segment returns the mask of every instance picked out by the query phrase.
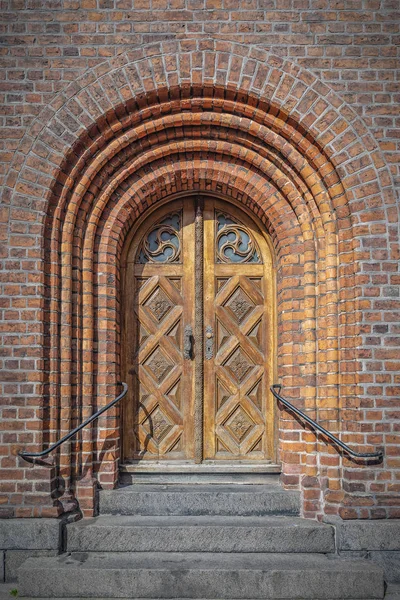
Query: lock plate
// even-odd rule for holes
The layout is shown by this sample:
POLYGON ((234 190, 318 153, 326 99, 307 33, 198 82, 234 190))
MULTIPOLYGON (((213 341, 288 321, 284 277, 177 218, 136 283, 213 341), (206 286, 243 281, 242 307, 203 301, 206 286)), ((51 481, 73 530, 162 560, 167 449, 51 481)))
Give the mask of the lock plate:
POLYGON ((205 331, 205 357, 208 361, 209 360, 213 358, 213 347, 214 339, 213 330, 211 326, 206 326, 205 331))

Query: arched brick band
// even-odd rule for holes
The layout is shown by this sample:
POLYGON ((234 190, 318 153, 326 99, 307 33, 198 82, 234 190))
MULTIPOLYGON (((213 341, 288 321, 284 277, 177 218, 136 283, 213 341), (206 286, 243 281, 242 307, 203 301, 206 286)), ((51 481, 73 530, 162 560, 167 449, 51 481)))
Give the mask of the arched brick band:
MULTIPOLYGON (((367 393, 363 385, 362 330, 364 303, 360 270, 372 257, 358 241, 369 226, 372 203, 388 261, 396 261, 397 237, 390 235, 385 223, 394 222, 394 200, 389 172, 363 123, 329 88, 295 65, 256 49, 210 39, 152 45, 101 64, 74 82, 45 109, 23 139, 8 178, 7 198, 17 208, 29 200, 44 226, 43 307, 37 318, 43 325, 39 342, 44 358, 43 407, 37 406, 41 427, 32 438, 32 448, 55 439, 115 394, 119 371, 119 261, 126 237, 135 221, 151 205, 180 193, 205 192, 245 204, 265 224, 275 248, 278 286, 278 376, 298 405, 342 435, 344 440, 368 448, 368 441, 363 424, 367 419, 356 398, 367 393)), ((340 458, 336 452, 284 413, 280 417, 279 453, 283 464, 283 484, 303 489, 303 512, 307 517, 338 512, 345 517, 382 515, 386 502, 354 494, 346 482, 356 467, 340 458)), ((34 514, 56 514, 76 495, 85 514, 93 514, 96 482, 112 487, 116 482, 119 451, 119 408, 101 420, 95 431, 87 431, 60 454, 60 473, 67 487, 61 502, 40 503, 40 493, 31 493, 34 514)), ((16 514, 30 515, 29 494, 16 514)))

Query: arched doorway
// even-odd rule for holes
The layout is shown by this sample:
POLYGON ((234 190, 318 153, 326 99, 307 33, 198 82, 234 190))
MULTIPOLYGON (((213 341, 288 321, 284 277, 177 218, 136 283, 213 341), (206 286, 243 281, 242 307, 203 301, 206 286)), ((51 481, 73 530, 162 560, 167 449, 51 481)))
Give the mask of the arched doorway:
POLYGON ((131 389, 123 410, 123 461, 166 464, 214 462, 221 464, 229 462, 267 465, 276 463, 274 406, 269 390, 274 377, 275 359, 275 286, 272 255, 267 233, 244 209, 215 197, 187 195, 160 205, 138 223, 129 236, 122 265, 123 283, 123 349, 125 379, 131 389))

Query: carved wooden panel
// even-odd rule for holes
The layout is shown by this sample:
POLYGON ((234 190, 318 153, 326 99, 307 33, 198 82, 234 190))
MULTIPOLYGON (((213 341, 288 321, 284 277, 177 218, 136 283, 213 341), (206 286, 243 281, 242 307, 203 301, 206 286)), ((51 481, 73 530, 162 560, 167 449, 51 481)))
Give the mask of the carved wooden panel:
POLYGON ((175 202, 172 210, 165 207, 156 211, 139 229, 133 240, 127 262, 127 273, 125 285, 125 328, 126 370, 130 391, 124 412, 124 458, 134 460, 185 460, 193 457, 193 363, 183 357, 183 333, 186 324, 193 322, 194 277, 193 272, 193 210, 190 205, 183 209, 182 202, 175 202))
POLYGON ((231 277, 216 296, 214 303, 217 329, 221 332, 225 332, 217 341, 216 347, 215 370, 216 390, 223 388, 230 394, 221 407, 217 400, 215 411, 215 436, 220 443, 218 452, 231 457, 253 458, 255 454, 259 458, 263 458, 266 431, 265 396, 267 392, 265 377, 263 333, 264 328, 264 297, 253 283, 244 274, 231 277), (259 391, 256 402, 254 402, 254 391, 256 387, 259 391), (259 337, 253 334, 256 330, 260 333, 259 337))
POLYGON ((135 412, 134 432, 136 439, 135 458, 146 455, 156 457, 173 452, 180 452, 183 429, 183 415, 181 411, 181 396, 183 371, 182 332, 183 298, 175 286, 166 277, 161 275, 152 277, 138 290, 136 306, 136 320, 139 343, 135 358, 136 368, 137 408, 135 412))
POLYGON ((273 348, 271 338, 271 316, 268 310, 269 294, 272 290, 270 263, 263 258, 268 255, 265 243, 254 225, 237 209, 229 206, 229 213, 218 208, 223 204, 219 202, 214 212, 210 201, 206 220, 205 249, 206 262, 205 327, 212 327, 214 332, 214 357, 205 363, 205 459, 264 461, 271 458, 273 451, 273 412, 269 395, 269 387, 273 376, 270 357, 273 348))

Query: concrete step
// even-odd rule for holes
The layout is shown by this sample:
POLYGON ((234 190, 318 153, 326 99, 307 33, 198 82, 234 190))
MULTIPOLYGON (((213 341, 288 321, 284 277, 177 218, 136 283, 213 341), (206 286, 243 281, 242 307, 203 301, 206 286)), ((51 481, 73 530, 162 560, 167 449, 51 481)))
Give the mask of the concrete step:
POLYGON ((159 553, 109 553, 76 553, 53 558, 29 559, 20 567, 18 589, 21 596, 45 598, 129 598, 262 599, 321 600, 332 599, 382 599, 384 594, 383 570, 367 561, 347 561, 331 555, 303 554, 159 553))
POLYGON ((140 515, 170 515, 195 516, 199 515, 250 516, 261 516, 270 514, 281 515, 299 515, 300 499, 299 492, 295 491, 283 490, 276 482, 263 485, 153 485, 138 484, 122 487, 116 490, 104 490, 100 492, 100 514, 140 515))
POLYGON ((130 552, 243 552, 286 553, 302 552, 321 553, 334 552, 334 532, 331 526, 296 517, 202 516, 183 517, 179 516, 115 516, 111 515, 69 524, 67 528, 67 551, 130 552))

